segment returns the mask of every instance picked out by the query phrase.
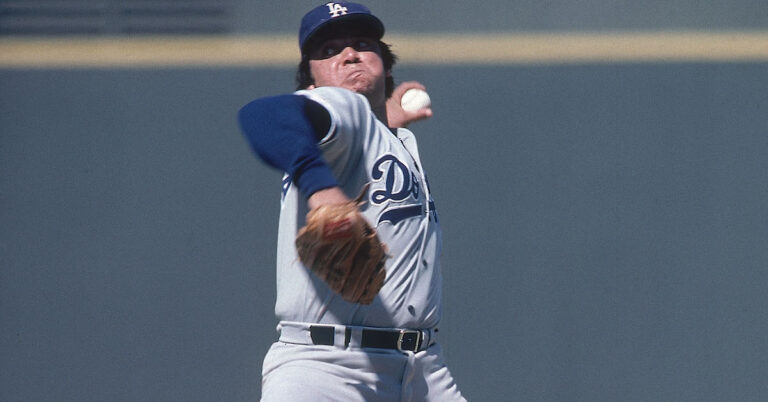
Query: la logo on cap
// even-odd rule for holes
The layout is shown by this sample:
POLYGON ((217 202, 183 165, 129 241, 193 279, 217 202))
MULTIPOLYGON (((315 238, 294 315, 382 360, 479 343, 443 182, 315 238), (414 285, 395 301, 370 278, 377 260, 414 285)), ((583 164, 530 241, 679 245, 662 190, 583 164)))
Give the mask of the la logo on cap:
POLYGON ((326 4, 328 6, 329 10, 329 14, 330 14, 332 18, 347 14, 347 8, 342 6, 341 4, 331 2, 326 4))

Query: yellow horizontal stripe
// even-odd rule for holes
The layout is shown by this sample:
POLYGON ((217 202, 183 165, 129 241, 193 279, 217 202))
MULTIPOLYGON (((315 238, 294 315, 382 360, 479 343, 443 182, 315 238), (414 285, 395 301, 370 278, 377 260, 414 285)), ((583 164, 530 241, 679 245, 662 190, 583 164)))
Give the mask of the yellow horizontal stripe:
MULTIPOLYGON (((488 34, 388 34, 385 39, 399 56, 401 65, 463 65, 467 64, 492 65, 647 62, 722 62, 741 61, 768 62, 768 31, 731 31, 701 32, 622 32, 600 33, 510 33, 488 34)), ((277 35, 253 35, 249 36, 193 36, 177 37, 159 36, 132 38, 0 38, 0 68, 104 68, 117 67, 140 68, 163 67, 283 67, 296 65, 299 58, 296 37, 277 35)))

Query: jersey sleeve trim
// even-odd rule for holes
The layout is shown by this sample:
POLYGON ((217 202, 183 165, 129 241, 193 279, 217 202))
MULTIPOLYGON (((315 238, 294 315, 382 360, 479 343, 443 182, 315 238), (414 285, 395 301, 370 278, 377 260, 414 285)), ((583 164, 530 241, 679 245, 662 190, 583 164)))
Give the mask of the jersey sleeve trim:
POLYGON ((330 126, 325 134, 319 137, 318 143, 322 145, 332 140, 335 136, 340 118, 339 114, 335 107, 327 100, 320 96, 315 96, 311 90, 299 90, 295 94, 303 96, 321 105, 327 111, 330 116, 330 126))
POLYGON ((303 194, 307 197, 322 189, 337 186, 338 183, 330 168, 324 160, 321 152, 317 145, 318 129, 308 112, 310 108, 309 102, 315 102, 306 97, 293 95, 280 95, 271 97, 257 99, 244 106, 238 114, 240 126, 255 153, 268 165, 281 169, 290 175, 303 194))

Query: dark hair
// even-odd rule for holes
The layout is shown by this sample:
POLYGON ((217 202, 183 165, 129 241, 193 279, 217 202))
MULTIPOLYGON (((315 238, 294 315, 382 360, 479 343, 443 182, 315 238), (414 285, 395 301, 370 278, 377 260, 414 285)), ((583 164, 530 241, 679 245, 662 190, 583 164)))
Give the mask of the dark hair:
MULTIPOLYGON (((309 58, 306 54, 302 54, 302 59, 298 66, 296 77, 297 90, 305 89, 310 85, 314 84, 314 80, 311 74, 309 63, 309 58)), ((391 50, 389 45, 380 40, 378 41, 385 72, 391 72, 393 67, 396 63, 397 57, 391 50)), ((387 99, 391 96, 394 89, 394 80, 391 74, 385 78, 385 96, 387 99)))

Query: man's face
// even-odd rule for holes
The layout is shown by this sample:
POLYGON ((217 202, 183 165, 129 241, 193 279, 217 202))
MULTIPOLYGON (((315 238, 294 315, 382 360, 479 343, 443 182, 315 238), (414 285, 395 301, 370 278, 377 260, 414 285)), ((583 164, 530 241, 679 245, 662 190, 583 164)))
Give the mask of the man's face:
POLYGON ((387 74, 384 68, 378 41, 364 36, 341 36, 322 41, 309 52, 309 59, 310 71, 314 80, 314 87, 331 86, 342 87, 364 95, 373 104, 385 102, 385 78, 387 74))

